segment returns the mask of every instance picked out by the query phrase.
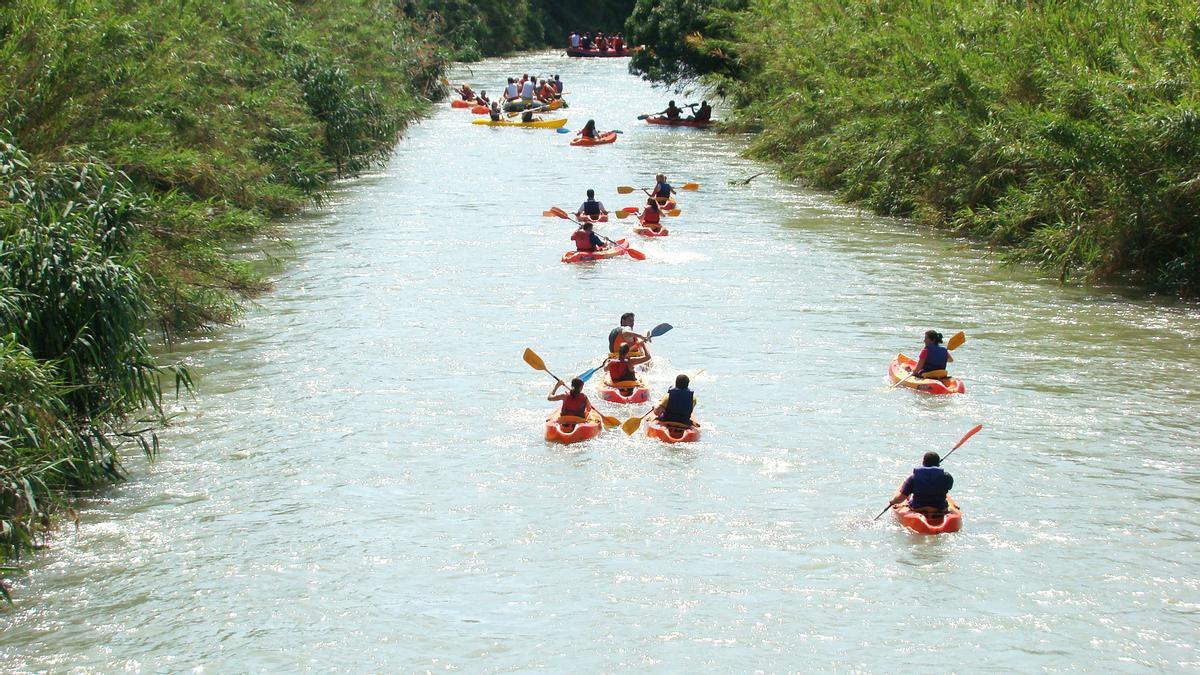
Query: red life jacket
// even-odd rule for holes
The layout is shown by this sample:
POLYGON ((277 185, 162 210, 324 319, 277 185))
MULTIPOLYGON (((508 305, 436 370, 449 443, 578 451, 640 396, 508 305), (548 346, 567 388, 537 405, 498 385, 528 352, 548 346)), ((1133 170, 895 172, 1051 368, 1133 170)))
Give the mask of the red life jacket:
POLYGON ((661 212, 660 210, 646 208, 641 215, 641 222, 644 224, 660 224, 661 212))
POLYGON ((608 363, 607 368, 611 382, 616 383, 636 380, 636 376, 632 368, 626 362, 618 360, 613 360, 608 363))
POLYGON ((571 239, 575 244, 578 251, 585 252, 591 252, 595 250, 590 237, 589 233, 582 229, 578 229, 572 234, 571 239))
POLYGON ((589 400, 586 395, 582 393, 575 395, 568 392, 565 399, 562 400, 561 414, 583 418, 585 417, 590 404, 589 400))

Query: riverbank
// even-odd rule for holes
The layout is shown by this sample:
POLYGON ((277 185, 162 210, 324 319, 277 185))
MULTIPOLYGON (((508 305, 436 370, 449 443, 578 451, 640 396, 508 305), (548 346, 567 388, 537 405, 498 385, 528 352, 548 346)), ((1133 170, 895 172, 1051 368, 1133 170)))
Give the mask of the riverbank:
MULTIPOLYGON (((1200 66, 1200 10, 1192 3, 1103 2, 1071 7, 949 1, 876 4, 766 1, 717 3, 706 17, 681 13, 672 21, 634 20, 658 3, 641 2, 629 24, 630 38, 653 47, 634 61, 641 71, 666 80, 704 75, 739 108, 733 125, 763 130, 750 154, 774 162, 783 173, 882 214, 909 217, 919 223, 969 235, 1001 247, 1011 259, 1037 263, 1062 279, 1126 280, 1154 290, 1194 297, 1200 289, 1200 215, 1200 66)), ((655 11, 674 17, 671 6, 655 11)))
POLYGON ((417 19, 398 13, 389 2, 290 4, 243 0, 220 3, 152 2, 134 8, 107 0, 63 4, 27 2, 0 11, 7 32, 0 58, 5 103, 0 138, 0 234, 3 244, 0 278, 0 399, 0 561, 36 544, 62 494, 122 478, 118 448, 136 442, 151 456, 157 451, 156 424, 130 422, 133 412, 161 416, 165 388, 179 392, 191 384, 186 370, 158 364, 146 339, 154 331, 166 338, 231 321, 243 299, 268 288, 260 272, 231 250, 231 245, 270 233, 273 220, 318 201, 336 178, 354 175, 388 156, 402 129, 419 115, 437 89, 447 53, 417 19))

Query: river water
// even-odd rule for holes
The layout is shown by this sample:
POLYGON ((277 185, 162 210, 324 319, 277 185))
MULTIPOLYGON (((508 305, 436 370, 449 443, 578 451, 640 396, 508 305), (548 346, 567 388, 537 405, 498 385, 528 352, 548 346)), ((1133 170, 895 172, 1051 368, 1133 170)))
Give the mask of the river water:
MULTIPOLYGON (((4 670, 506 671, 985 670, 1198 670, 1200 625, 1200 458, 1199 309, 1107 289, 1062 288, 975 246, 836 204, 828 196, 761 176, 746 186, 728 183, 764 169, 738 156, 747 139, 638 123, 672 96, 625 73, 626 60, 579 61, 543 54, 477 64, 457 74, 494 92, 509 72, 560 73, 568 86, 572 131, 589 118, 626 132, 612 147, 573 148, 554 131, 480 128, 444 105, 408 133, 384 169, 340 186, 326 206, 286 226, 292 242, 274 292, 260 299, 237 325, 178 349, 197 377, 197 398, 180 401, 158 463, 131 462, 133 480, 84 505, 80 529, 68 528, 13 581, 16 608, 0 615, 0 663, 4 670), (564 378, 599 364, 607 333, 623 311, 636 311, 639 329, 670 321, 645 378, 660 395, 678 372, 695 373, 702 442, 674 447, 612 430, 581 446, 551 446, 540 438, 551 378, 521 361, 529 346, 564 378), (649 259, 564 266, 570 224, 540 215, 551 204, 573 210, 592 186, 611 210, 637 201, 615 194, 616 185, 649 185, 656 170, 703 189, 683 194, 670 238, 636 243, 649 259), (889 518, 871 520, 925 450, 946 450, 980 421, 986 428, 946 461, 966 520, 961 533, 937 537, 910 536, 889 518), (941 399, 887 388, 883 372, 896 351, 914 352, 926 328, 968 335, 954 365, 969 393, 941 399)), ((614 222, 599 231, 627 237, 628 226, 614 222)), ((605 407, 620 418, 643 410, 605 407)))

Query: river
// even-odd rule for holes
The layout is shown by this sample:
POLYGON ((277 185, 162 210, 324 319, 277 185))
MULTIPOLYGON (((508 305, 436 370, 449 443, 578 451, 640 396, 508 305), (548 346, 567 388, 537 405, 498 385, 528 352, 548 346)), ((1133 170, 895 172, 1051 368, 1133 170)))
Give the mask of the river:
MULTIPOLYGON (((1197 378, 1200 308, 1111 288, 1063 288, 1028 269, 1006 267, 986 248, 862 212, 768 175, 734 186, 765 167, 740 157, 746 137, 652 127, 633 118, 663 108, 671 94, 626 74, 626 60, 582 60, 540 53, 464 67, 455 75, 495 92, 507 73, 560 73, 567 86, 572 131, 589 118, 626 132, 614 146, 575 149, 554 131, 481 128, 444 104, 405 136, 385 168, 339 186, 324 206, 285 226, 291 242, 273 292, 255 302, 239 324, 178 347, 196 378, 197 396, 179 401, 158 462, 130 461, 132 480, 85 504, 79 529, 68 526, 14 578, 15 609, 0 613, 0 661, 4 670, 157 671, 598 671, 1199 670, 1200 388, 1197 378), (674 447, 614 430, 582 445, 554 446, 541 440, 551 378, 521 361, 527 346, 564 378, 599 364, 608 331, 624 311, 636 311, 639 330, 670 321, 646 377, 657 396, 682 372, 694 373, 702 442, 674 447), (637 203, 614 187, 650 184, 656 171, 702 188, 681 195, 682 213, 665 239, 635 242, 648 259, 562 265, 571 225, 540 213, 553 204, 573 211, 591 186, 610 209, 637 203), (930 538, 907 534, 889 517, 871 520, 926 449, 946 451, 977 422, 986 427, 946 461, 966 523, 960 533, 930 538), (926 328, 968 334, 952 368, 968 385, 964 396, 935 397, 886 388, 885 367, 897 351, 916 352, 926 328)), ((614 221, 598 231, 627 237, 628 226, 614 221)), ((643 410, 604 407, 622 419, 643 410)))

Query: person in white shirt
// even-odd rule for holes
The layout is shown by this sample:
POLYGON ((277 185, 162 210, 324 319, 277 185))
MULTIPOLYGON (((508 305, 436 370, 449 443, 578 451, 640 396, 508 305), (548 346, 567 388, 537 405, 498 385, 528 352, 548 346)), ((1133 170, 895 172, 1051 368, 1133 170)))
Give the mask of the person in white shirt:
POLYGON ((521 92, 520 97, 526 101, 532 101, 534 96, 535 84, 535 80, 532 78, 525 81, 521 88, 521 92))
POLYGON ((504 98, 506 102, 513 99, 519 98, 519 91, 515 79, 510 77, 504 93, 504 98))

